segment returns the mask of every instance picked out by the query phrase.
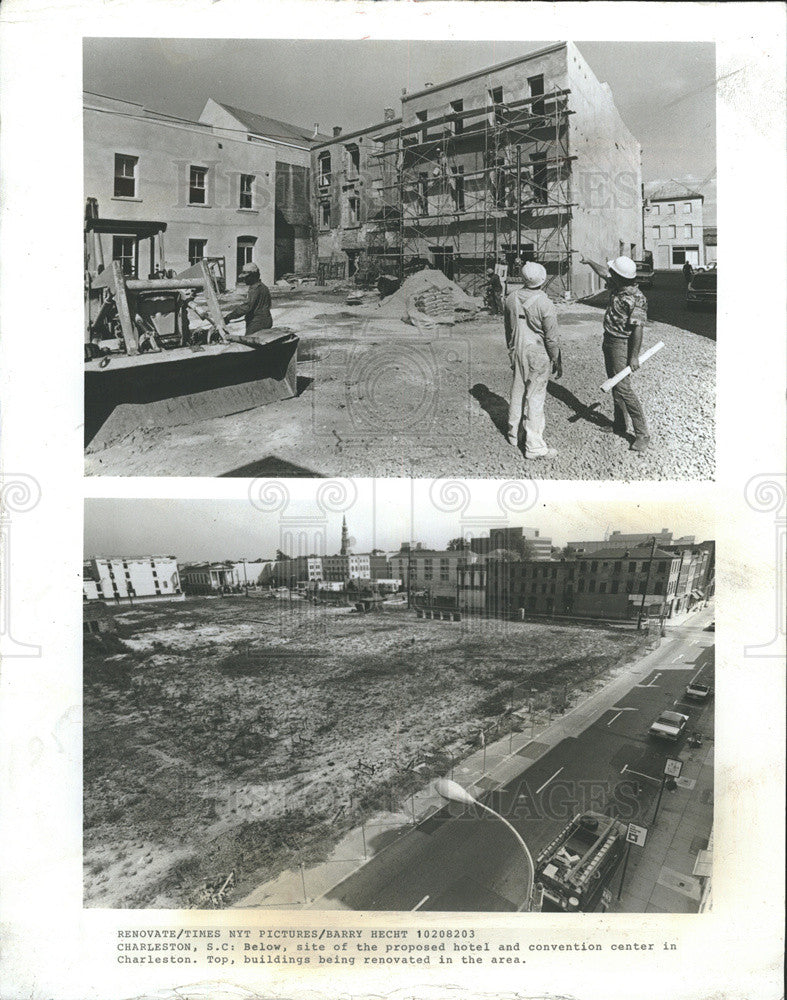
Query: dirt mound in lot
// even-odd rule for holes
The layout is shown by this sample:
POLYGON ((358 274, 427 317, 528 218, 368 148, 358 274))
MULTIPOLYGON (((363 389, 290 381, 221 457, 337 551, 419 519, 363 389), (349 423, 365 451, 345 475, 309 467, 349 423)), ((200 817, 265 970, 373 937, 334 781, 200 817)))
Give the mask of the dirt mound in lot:
POLYGON ((441 312, 447 313, 449 309, 462 313, 468 318, 476 313, 479 303, 440 271, 431 269, 425 269, 408 277, 397 291, 382 302, 375 315, 384 318, 399 318, 409 323, 413 311, 423 312, 429 315, 437 315, 437 312, 432 313, 418 306, 419 299, 422 305, 428 304, 431 309, 439 305, 441 312))

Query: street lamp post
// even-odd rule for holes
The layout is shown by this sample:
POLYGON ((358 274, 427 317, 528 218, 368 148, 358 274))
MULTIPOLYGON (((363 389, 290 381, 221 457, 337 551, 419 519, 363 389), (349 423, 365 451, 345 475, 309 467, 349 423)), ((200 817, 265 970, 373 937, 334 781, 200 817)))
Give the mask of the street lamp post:
POLYGON ((522 837, 509 821, 502 815, 475 798, 454 780, 442 778, 436 781, 434 786, 439 795, 444 799, 467 806, 476 806, 502 822, 510 831, 516 839, 523 851, 527 860, 528 874, 527 891, 522 904, 517 908, 517 912, 531 909, 532 905, 535 875, 534 863, 528 847, 522 837))

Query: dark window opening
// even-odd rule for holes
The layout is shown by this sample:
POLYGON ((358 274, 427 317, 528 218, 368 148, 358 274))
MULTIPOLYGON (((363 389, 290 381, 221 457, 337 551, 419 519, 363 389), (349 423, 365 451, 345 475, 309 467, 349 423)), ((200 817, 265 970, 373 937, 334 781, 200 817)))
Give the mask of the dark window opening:
POLYGON ((453 129, 455 135, 460 135, 463 131, 464 123, 461 114, 463 110, 463 100, 461 99, 450 102, 450 106, 453 113, 460 115, 454 120, 453 129))
POLYGON ((207 204, 207 168, 195 166, 191 166, 189 178, 189 203, 203 205, 207 204))
POLYGON ((240 191, 239 208, 252 209, 253 205, 253 191, 254 175, 241 174, 240 179, 240 191))
POLYGON ((136 198, 136 180, 138 157, 121 154, 115 154, 114 177, 114 197, 136 198))
POLYGON ((546 152, 531 154, 533 196, 535 201, 540 204, 546 204, 548 200, 547 181, 547 171, 546 152))
POLYGON ((207 239, 189 239, 188 244, 188 257, 191 266, 204 259, 207 242, 207 239))
MULTIPOLYGON (((527 79, 531 98, 543 97, 544 92, 544 78, 543 73, 527 79)), ((543 100, 537 101, 534 100, 531 106, 532 114, 538 116, 544 116, 545 112, 545 105, 543 100)))

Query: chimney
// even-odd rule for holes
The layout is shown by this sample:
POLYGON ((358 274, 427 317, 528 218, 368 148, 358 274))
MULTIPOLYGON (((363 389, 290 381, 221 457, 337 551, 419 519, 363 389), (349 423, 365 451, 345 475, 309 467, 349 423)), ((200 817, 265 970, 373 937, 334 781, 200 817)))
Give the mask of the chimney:
POLYGON ((392 108, 384 108, 384 116, 383 120, 387 122, 395 120, 395 110, 392 108))
POLYGON ((333 136, 336 137, 340 135, 342 131, 342 127, 340 126, 333 126, 333 136))

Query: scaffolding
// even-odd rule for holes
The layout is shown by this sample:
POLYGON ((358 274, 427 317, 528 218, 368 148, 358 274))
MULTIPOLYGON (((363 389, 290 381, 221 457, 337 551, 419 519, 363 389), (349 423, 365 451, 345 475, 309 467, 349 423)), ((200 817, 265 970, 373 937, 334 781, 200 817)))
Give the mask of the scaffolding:
POLYGON ((379 148, 368 157, 375 199, 367 218, 367 254, 380 268, 402 277, 431 260, 450 277, 479 292, 488 269, 499 263, 507 263, 511 273, 516 263, 536 259, 548 270, 548 291, 561 296, 571 292, 571 232, 572 208, 571 166, 575 158, 569 151, 569 90, 558 90, 512 102, 490 102, 486 107, 456 111, 376 135, 379 148))

